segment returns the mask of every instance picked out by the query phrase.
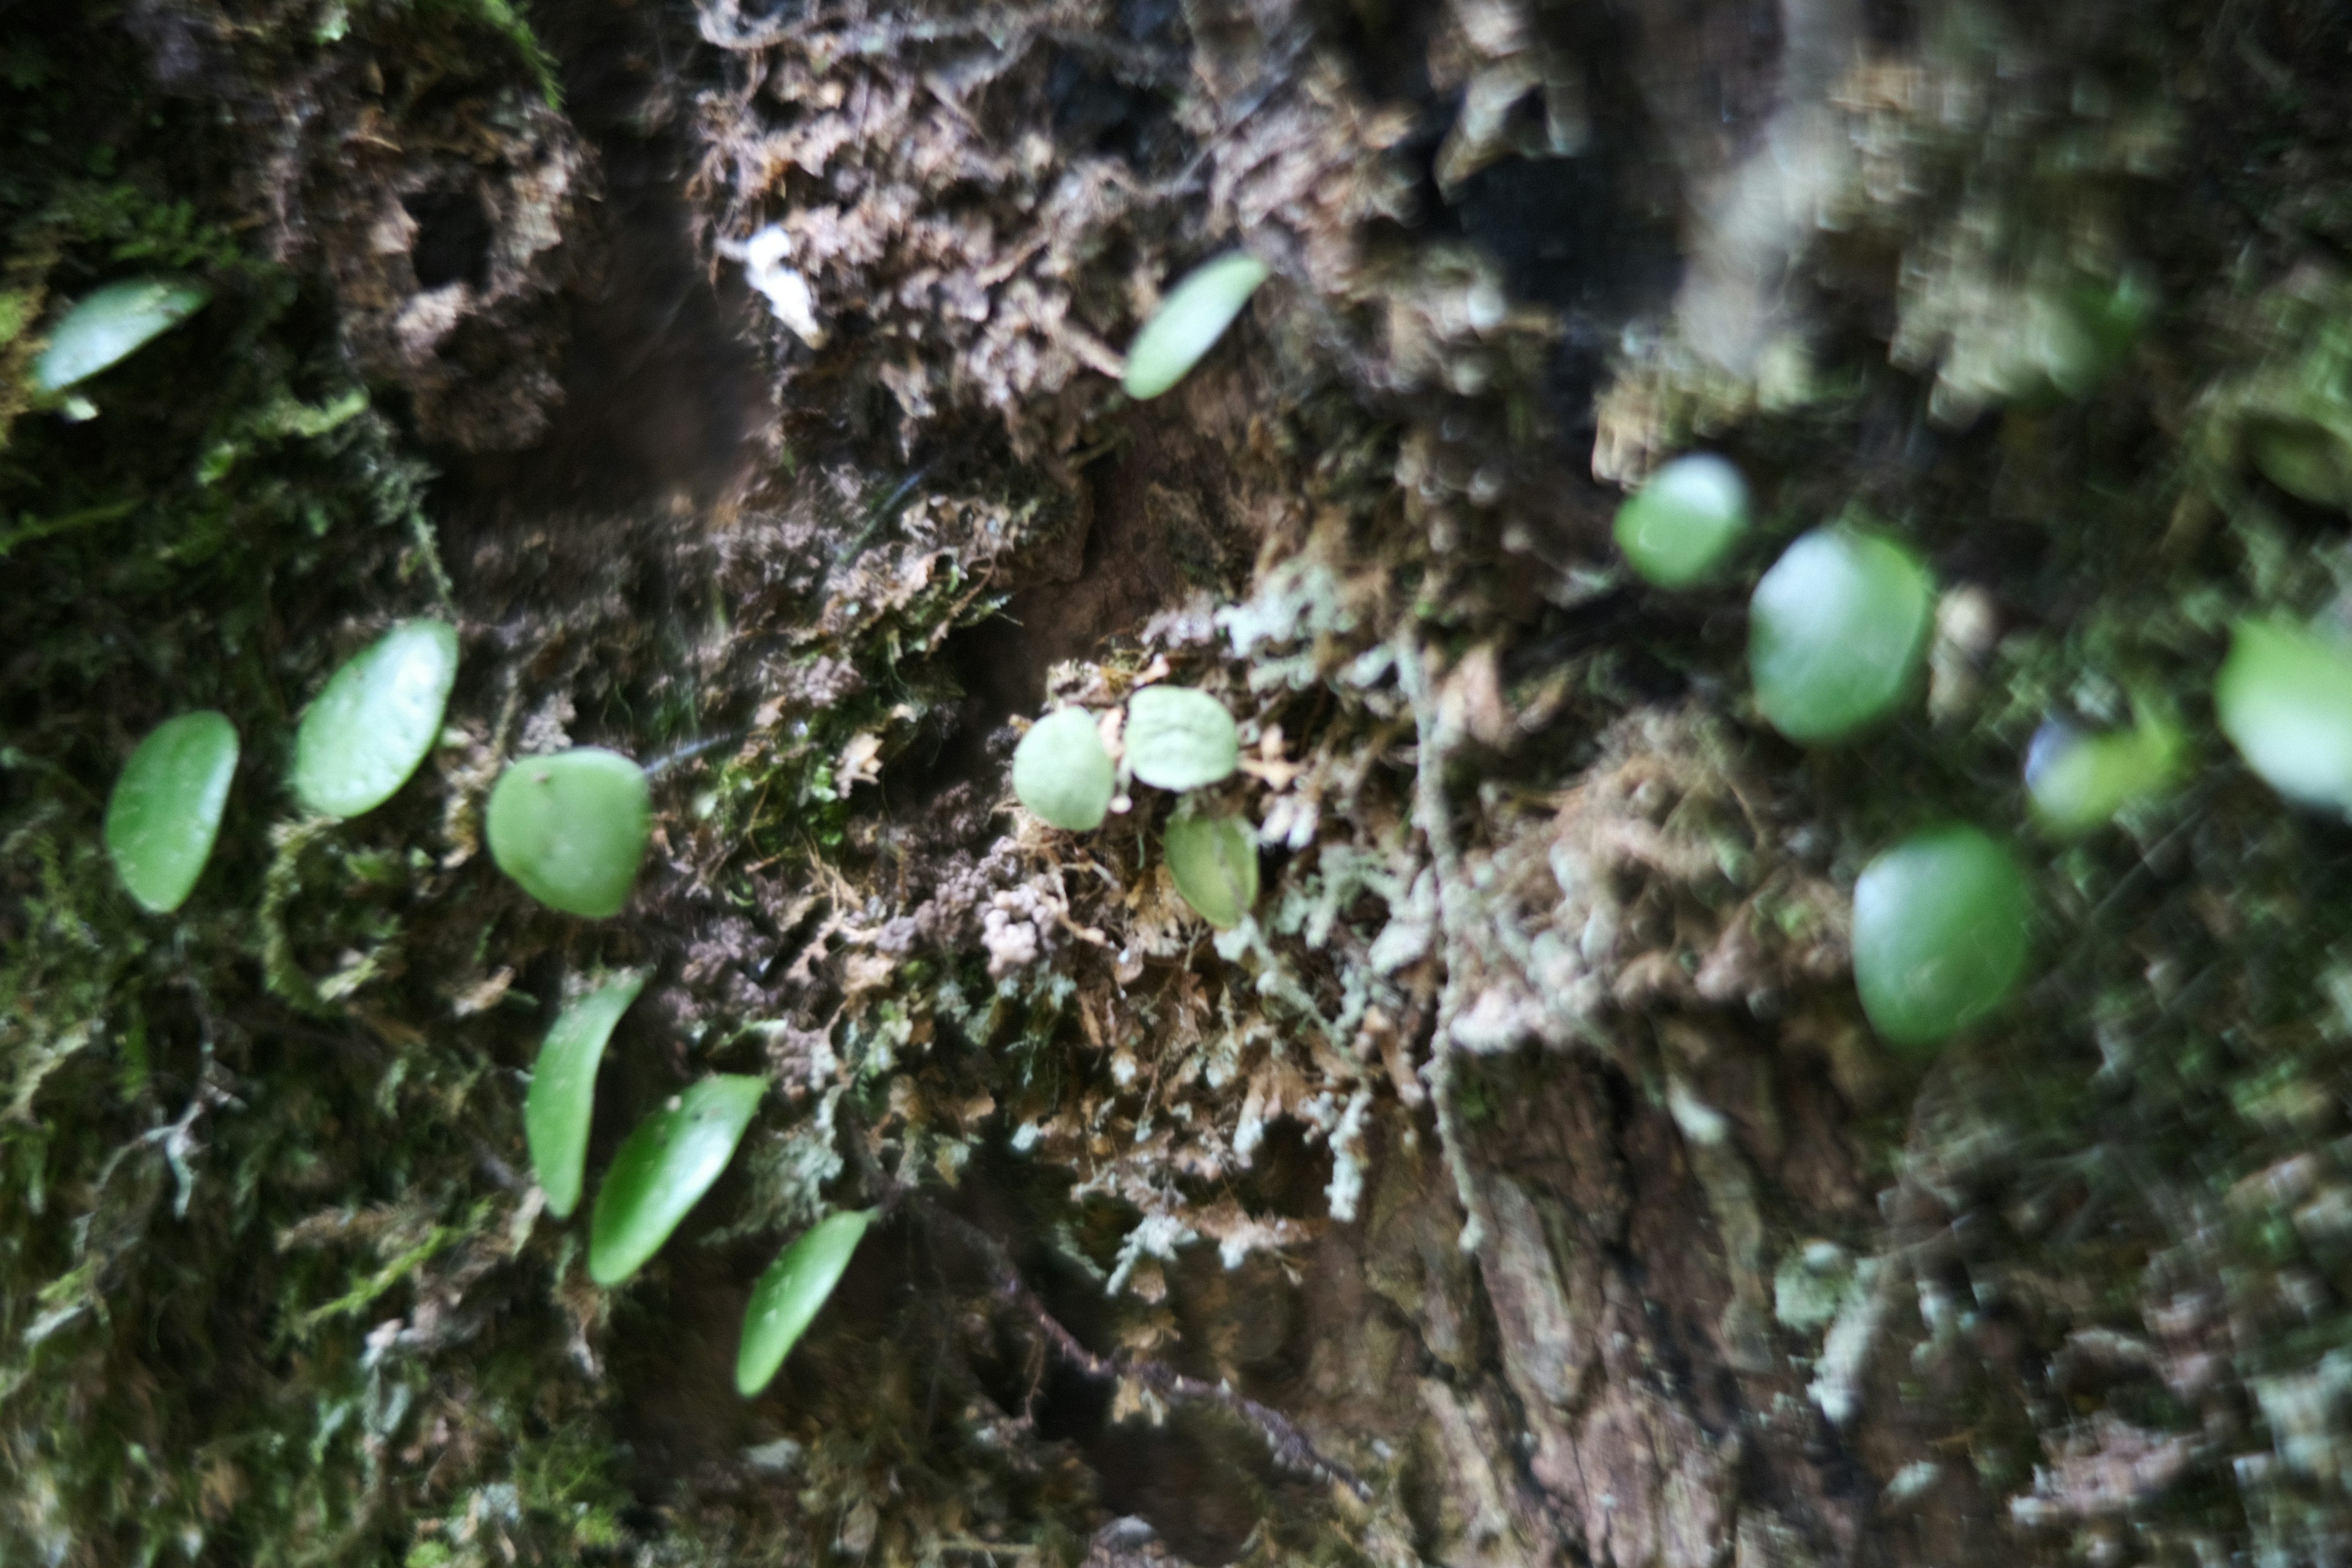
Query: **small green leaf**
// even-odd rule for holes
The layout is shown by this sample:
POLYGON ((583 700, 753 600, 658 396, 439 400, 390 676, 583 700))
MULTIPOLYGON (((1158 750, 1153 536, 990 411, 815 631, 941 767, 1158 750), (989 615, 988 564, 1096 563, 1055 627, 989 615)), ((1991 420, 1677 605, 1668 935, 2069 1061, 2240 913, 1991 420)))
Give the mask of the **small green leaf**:
POLYGON ((174 911, 188 897, 213 849, 241 748, 232 722, 217 711, 199 710, 166 720, 141 741, 119 777, 108 804, 103 830, 108 851, 127 889, 141 905, 156 914, 174 911))
POLYGON ((1129 395, 1140 401, 1157 397, 1175 385, 1218 341, 1269 274, 1267 267, 1244 252, 1232 252, 1201 265, 1169 291, 1158 311, 1138 334, 1129 352, 1124 387, 1129 395))
POLYGON ((1796 540, 1759 581, 1751 600, 1749 660, 1759 706, 1767 721, 1792 741, 1827 744, 1851 737, 1890 713, 1916 686, 1932 626, 1935 590, 1929 571, 1908 550, 1875 534, 1842 526, 1815 530, 1796 540))
POLYGON ((201 308, 212 297, 208 286, 185 279, 143 278, 110 284, 92 292, 69 310, 52 333, 48 345, 33 366, 32 379, 37 391, 58 393, 120 362, 201 308))
POLYGON ((2316 505, 2333 508, 2352 507, 2352 452, 2330 427, 2314 421, 2280 417, 2252 421, 2245 439, 2250 455, 2264 477, 2287 493, 2316 505))
POLYGON ((2060 837, 2074 837, 2103 826, 2129 803, 2161 793, 2170 785, 2179 768, 2179 737, 2169 725, 2148 721, 2131 730, 2086 735, 2054 719, 2044 723, 2033 737, 2026 761, 2025 776, 2035 818, 2046 831, 2060 837))
POLYGON ((626 1280, 654 1255, 723 1171, 752 1118, 768 1085, 762 1077, 719 1074, 698 1082, 641 1121, 623 1143, 598 1193, 592 1215, 589 1270, 593 1282, 609 1288, 626 1280))
POLYGON ((337 817, 354 817, 385 802, 406 782, 436 741, 457 670, 458 645, 455 628, 440 620, 423 619, 402 622, 336 669, 301 720, 295 741, 293 786, 299 801, 311 812, 337 817))
POLYGON ((1183 812, 1173 817, 1166 827, 1162 850, 1179 895, 1213 927, 1226 931, 1239 924, 1255 905, 1259 889, 1259 864, 1255 833, 1244 818, 1183 812))
POLYGON ((2284 618, 2242 621, 2235 626, 2231 649, 2216 679, 2215 705, 2220 726, 2250 766, 2279 793, 2302 803, 2352 812, 2352 642, 2315 632, 2284 618))
POLYGON ((1737 467, 1719 456, 1701 452, 1676 458, 1662 466, 1618 511, 1613 536, 1633 569, 1648 582, 1664 588, 1681 588, 1700 583, 1716 574, 1749 526, 1749 506, 1746 482, 1737 467))
POLYGON ((749 1398, 764 1389, 834 1289, 877 1212, 871 1209, 834 1214, 803 1235, 765 1271, 755 1286, 745 1316, 737 1372, 738 1392, 749 1398))
POLYGON ((615 915, 625 904, 651 835, 650 792, 645 773, 635 763, 608 750, 583 748, 553 755, 520 758, 510 764, 491 792, 486 813, 486 834, 493 858, 499 868, 542 904, 558 910, 595 919, 615 915))
POLYGON ((1894 1045, 1929 1045, 1991 1013, 2006 997, 2024 969, 2032 935, 2033 898, 2024 874, 2008 850, 1974 826, 1950 826, 1918 833, 1874 858, 1856 881, 1852 941, 1853 973, 1863 1005, 1877 1033, 1894 1045))
POLYGON ((548 1210, 560 1219, 572 1214, 581 1195, 597 1069, 610 1034, 642 989, 643 975, 629 975, 578 998, 560 1015, 545 1038, 536 1062, 524 1109, 527 1141, 537 1179, 546 1194, 548 1210))
POLYGON ((1150 686, 1135 692, 1129 701, 1124 743, 1128 763, 1135 777, 1149 784, 1173 791, 1184 791, 1220 782, 1237 770, 1239 756, 1238 732, 1234 719, 1222 703, 1202 691, 1182 688, 1150 686))
POLYGON ((1101 742, 1094 715, 1083 709, 1062 709, 1036 721, 1016 747, 1012 763, 1012 782, 1016 796, 1027 809, 1051 826, 1084 833, 1101 825, 1114 792, 1114 767, 1101 742))

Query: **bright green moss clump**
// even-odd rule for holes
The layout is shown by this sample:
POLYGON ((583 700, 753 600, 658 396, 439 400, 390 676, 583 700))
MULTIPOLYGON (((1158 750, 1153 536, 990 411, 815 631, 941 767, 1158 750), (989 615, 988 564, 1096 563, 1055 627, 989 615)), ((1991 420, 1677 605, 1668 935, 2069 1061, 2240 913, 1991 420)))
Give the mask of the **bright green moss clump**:
POLYGON ((103 830, 108 851, 127 889, 142 906, 154 913, 171 913, 186 900, 212 852, 239 754, 239 741, 233 724, 217 711, 200 710, 164 721, 143 739, 126 764, 110 798, 103 830))
POLYGON ((1814 530, 1795 541, 1759 583, 1751 600, 1749 660, 1759 706, 1767 721, 1791 740, 1809 744, 1833 743, 1852 737, 1891 714, 1918 684, 1932 626, 1936 588, 1927 568, 1907 550, 1875 533, 1842 526, 1814 530))
POLYGON ((553 755, 524 758, 510 764, 492 790, 486 814, 486 834, 497 865, 539 901, 562 912, 603 919, 618 913, 626 900, 651 835, 650 791, 644 771, 626 757, 598 748, 583 748, 553 755))
POLYGON ((2280 618, 2241 621, 2215 685, 2215 710, 2221 729, 2254 772, 2283 795, 2299 802, 2352 812, 2352 644, 2280 618))
POLYGON ((1704 582, 1717 572, 1749 526, 1749 503, 1746 483, 1738 469, 1725 458, 1701 452, 1676 458, 1662 466, 1618 510, 1613 536, 1631 566, 1643 579, 1662 588, 1680 588, 1704 582))
POLYGON ((1022 805, 1050 826, 1073 831, 1090 831, 1103 822, 1114 792, 1114 766, 1101 742, 1094 715, 1083 709, 1063 709, 1046 716, 1033 725, 1015 750, 1012 766, 1012 785, 1022 805))
POLYGON ((1931 1045, 1990 1014, 2000 1005, 2023 972, 2031 939, 2034 900, 2026 877, 2008 850, 1975 827, 1954 825, 1917 833, 1874 858, 1859 878, 1854 890, 1852 942, 1854 978, 1864 1010, 1876 1031, 1890 1043, 1904 1046, 1931 1045))

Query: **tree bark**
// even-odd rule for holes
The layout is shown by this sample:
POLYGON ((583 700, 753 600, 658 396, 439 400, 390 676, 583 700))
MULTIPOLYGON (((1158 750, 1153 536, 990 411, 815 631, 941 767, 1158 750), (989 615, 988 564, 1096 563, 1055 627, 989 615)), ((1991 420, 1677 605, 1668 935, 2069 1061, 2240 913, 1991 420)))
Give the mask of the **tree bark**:
POLYGON ((2352 1562, 2352 1193, 2342 815, 2283 803, 2216 727, 2210 683, 2245 619, 2341 617, 2352 466, 2352 13, 2312 0, 2033 8, 1986 0, 791 0, 764 11, 735 0, 128 0, 50 16, 0 0, 0 1558, 37 1562, 1360 1563, 1641 1568, 2352 1562), (772 1091, 726 1174, 635 1279, 590 1282, 587 1215, 546 1214, 521 1121, 538 1043, 566 998, 621 970, 646 976, 598 1079, 589 1188, 639 1120, 709 1072, 764 1074, 772 1091), (1849 745, 1791 745, 1749 694, 1747 593, 1788 538, 1839 518, 1890 531, 1932 566, 1940 598, 1920 689, 1849 745), (2012 845, 2038 902, 2031 973, 1991 1017, 1924 1051, 1882 1042, 1856 1000, 1848 943, 1859 870, 1909 830, 1957 819, 2012 845), (296 719, 341 658, 420 614, 458 627, 461 675, 428 764, 377 813, 306 820, 282 783, 296 719), (506 762, 582 744, 646 764, 656 826, 631 904, 604 922, 541 909, 491 865, 481 805, 506 762), (1129 778, 1100 829, 1050 829, 1012 798, 1007 762, 1029 721, 1160 683, 1208 691, 1240 721, 1240 770, 1183 798, 1129 778), (115 773, 153 723, 205 706, 237 724, 245 756, 212 866, 179 912, 142 913, 114 881, 100 829, 115 773), (1694 448, 1738 461, 1756 500, 1747 553, 1694 591, 1645 588, 1611 542, 1625 489, 1694 448), (2019 770, 2044 722, 2178 727, 2187 761, 2088 835, 2037 832, 2019 770), (865 1206, 877 1220, 774 1384, 740 1396, 735 1348, 755 1280, 817 1218, 865 1206), (72 300, 142 272, 204 280, 209 304, 63 403, 32 371, 72 300), (1166 397, 1121 394, 1122 348, 1191 266, 1238 247, 1272 279, 1166 397), (1239 816, 1258 844, 1251 917, 1214 931, 1180 892, 1161 845, 1178 814, 1239 816))

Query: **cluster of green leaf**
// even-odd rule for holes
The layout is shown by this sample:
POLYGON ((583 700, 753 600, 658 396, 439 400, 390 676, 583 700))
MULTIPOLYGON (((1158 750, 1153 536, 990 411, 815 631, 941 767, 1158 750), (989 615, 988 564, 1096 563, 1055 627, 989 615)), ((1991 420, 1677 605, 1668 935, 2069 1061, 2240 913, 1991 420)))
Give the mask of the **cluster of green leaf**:
MULTIPOLYGON (((1048 826, 1077 832, 1093 832, 1112 810, 1122 774, 1181 795, 1221 783, 1239 770, 1238 730, 1231 714, 1214 697, 1191 689, 1152 684, 1134 692, 1125 708, 1121 759, 1114 763, 1093 715, 1081 709, 1063 709, 1034 723, 1014 752, 1011 781, 1021 803, 1048 826)), ((1187 800, 1165 827, 1163 847, 1171 876, 1185 902, 1218 931, 1233 929, 1247 917, 1258 894, 1258 859, 1255 830, 1244 818, 1197 809, 1187 800)))

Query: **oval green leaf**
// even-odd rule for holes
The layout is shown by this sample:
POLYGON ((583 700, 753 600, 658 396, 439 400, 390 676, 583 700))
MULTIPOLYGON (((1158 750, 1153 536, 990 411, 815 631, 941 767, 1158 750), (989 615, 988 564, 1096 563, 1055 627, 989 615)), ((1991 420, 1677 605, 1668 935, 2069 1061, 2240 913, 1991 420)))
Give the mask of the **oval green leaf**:
POLYGON ((1213 348, 1270 273, 1265 264, 1243 252, 1231 252, 1199 266, 1169 291, 1158 311, 1138 334, 1129 350, 1123 386, 1129 395, 1140 401, 1154 398, 1170 390, 1213 348))
POLYGON ((1180 792, 1215 784, 1231 775, 1239 764, 1239 742, 1236 723, 1223 704, 1204 692, 1184 688, 1150 686, 1135 692, 1129 700, 1124 738, 1127 761, 1135 777, 1153 786, 1180 792))
POLYGON ((1815 530, 1796 540, 1758 584, 1750 605, 1749 662, 1759 709, 1775 729, 1800 743, 1829 743, 1850 738, 1890 713, 1917 686, 1933 620, 1934 584, 1927 568, 1906 549, 1879 535, 1843 527, 1815 530))
POLYGON ((754 1289, 745 1316, 737 1371, 737 1387, 746 1398, 757 1394, 772 1381, 790 1352, 831 1294, 877 1212, 871 1209, 834 1214, 803 1235, 763 1273, 754 1289))
POLYGON ((1168 822, 1162 849, 1178 892, 1192 909, 1214 928, 1226 931, 1239 924, 1254 907, 1259 889, 1259 863, 1255 832, 1244 818, 1182 812, 1168 822))
POLYGON ((37 390, 52 394, 72 386, 122 360, 201 308, 212 297, 210 288, 189 279, 145 278, 115 282, 91 292, 68 310, 52 332, 47 347, 33 365, 32 379, 37 390))
POLYGON ((456 628, 439 620, 423 619, 401 623, 337 668, 302 718, 295 741, 293 784, 298 799, 310 811, 338 817, 356 816, 385 802, 411 776, 436 741, 457 670, 458 648, 456 628))
POLYGON ((108 804, 103 832, 108 851, 126 889, 142 906, 155 913, 170 913, 188 898, 213 849, 241 749, 233 724, 218 711, 198 710, 166 720, 140 742, 118 779, 108 804))
POLYGON ((1694 585, 1716 574, 1749 525, 1749 502, 1745 479, 1734 465, 1718 456, 1700 452, 1676 458, 1661 467, 1618 511, 1613 536, 1633 569, 1647 582, 1669 589, 1694 585))
POLYGON ((553 755, 521 758, 510 764, 493 789, 486 811, 486 833, 497 866, 541 902, 559 911, 593 918, 609 918, 623 908, 651 837, 650 791, 645 773, 635 763, 608 750, 583 748, 553 755))
POLYGON ((2179 764, 2179 736, 2168 725, 2147 721, 2131 730, 2087 735, 2057 720, 2045 722, 2034 735, 2026 759, 2025 776, 2034 816, 2045 831, 2059 837, 2073 837, 2102 826, 2130 803, 2162 793, 2172 784, 2179 764))
POLYGON ((2242 621, 2235 627, 2231 650, 2216 679, 2215 707, 2221 728, 2251 767, 2276 791, 2298 802, 2352 812, 2352 644, 2280 619, 2242 621))
POLYGON ((1101 742, 1095 716, 1084 709, 1062 709, 1036 721, 1016 747, 1012 763, 1012 785, 1022 805, 1051 826, 1075 831, 1090 831, 1103 822, 1114 792, 1114 766, 1101 742))
POLYGON ((626 1280, 655 1254, 723 1171, 752 1118, 768 1084, 762 1077, 719 1074, 698 1082, 640 1122, 623 1143, 597 1194, 591 1223, 589 1272, 593 1282, 609 1288, 626 1280))
POLYGON ((2031 941, 2033 902, 2030 883, 2010 852, 1976 827, 1951 825, 1916 834, 1873 859, 1855 886, 1852 941, 1854 977, 1865 1013, 1881 1037, 1900 1047, 1930 1045, 1991 1013, 2004 1000, 2024 970, 2031 941))
POLYGON ((525 1105, 525 1128, 535 1174, 547 1197, 547 1209, 560 1219, 572 1214, 581 1195, 598 1066, 612 1030, 643 988, 643 975, 628 975, 578 998, 560 1015, 545 1038, 536 1062, 525 1105))

